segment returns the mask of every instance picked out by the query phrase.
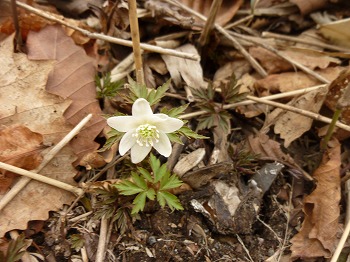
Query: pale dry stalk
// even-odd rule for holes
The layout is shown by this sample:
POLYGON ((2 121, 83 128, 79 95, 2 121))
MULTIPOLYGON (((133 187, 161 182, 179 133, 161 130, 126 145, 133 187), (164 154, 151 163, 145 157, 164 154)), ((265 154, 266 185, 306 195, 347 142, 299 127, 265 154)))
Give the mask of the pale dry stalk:
MULTIPOLYGON (((130 41, 114 37, 113 37, 98 33, 94 33, 87 30, 83 29, 68 22, 51 13, 32 7, 24 3, 17 1, 16 5, 28 11, 46 19, 52 21, 56 22, 67 27, 75 30, 92 39, 98 39, 117 44, 125 46, 132 47, 133 45, 132 41, 130 41)), ((146 51, 173 56, 197 61, 201 58, 198 55, 185 53, 184 52, 180 52, 176 50, 168 49, 157 46, 152 45, 143 43, 140 44, 141 49, 146 51)))
MULTIPOLYGON (((89 114, 74 128, 58 143, 45 155, 43 160, 39 166, 31 172, 35 174, 39 172, 43 169, 63 147, 68 144, 68 142, 74 138, 79 132, 88 122, 92 118, 92 114, 89 114)), ((35 179, 35 175, 32 177, 21 177, 17 183, 10 189, 10 191, 5 194, 3 198, 0 199, 0 211, 27 185, 31 180, 31 179, 35 179)), ((75 186, 73 190, 80 194, 83 193, 79 190, 75 190, 75 186)), ((43 181, 45 184, 45 176, 43 181)), ((19 172, 23 172, 20 169, 19 172)))
POLYGON ((128 1, 129 11, 129 18, 133 49, 134 59, 135 63, 136 79, 139 84, 144 84, 144 75, 142 61, 142 52, 140 46, 140 40, 139 27, 137 13, 137 5, 136 0, 130 0, 128 1))

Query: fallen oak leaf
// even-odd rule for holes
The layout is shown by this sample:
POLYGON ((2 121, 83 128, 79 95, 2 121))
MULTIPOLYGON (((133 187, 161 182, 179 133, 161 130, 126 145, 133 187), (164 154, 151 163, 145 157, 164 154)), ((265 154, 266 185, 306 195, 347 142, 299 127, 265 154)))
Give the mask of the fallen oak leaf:
POLYGON ((74 164, 78 164, 80 160, 85 155, 97 149, 99 145, 94 142, 95 137, 102 131, 106 124, 105 119, 101 117, 102 113, 98 102, 96 98, 96 90, 94 77, 96 72, 91 58, 87 56, 83 48, 75 45, 73 40, 64 33, 63 28, 57 25, 55 26, 47 26, 39 32, 30 32, 27 42, 28 52, 28 58, 34 60, 41 60, 52 59, 57 60, 53 69, 50 73, 48 78, 46 90, 50 93, 57 95, 65 99, 71 99, 72 103, 64 113, 67 122, 73 125, 77 125, 88 113, 92 113, 93 117, 90 121, 70 144, 74 151, 78 157, 74 164))
MULTIPOLYGON (((13 53, 13 37, 9 37, 0 43, 0 52, 1 54, 0 65, 1 70, 0 79, 1 84, 0 89, 1 94, 0 99, 0 126, 9 126, 14 123, 25 126, 34 132, 37 132, 43 135, 44 144, 53 144, 59 142, 65 134, 69 132, 72 128, 65 120, 63 116, 64 112, 71 102, 68 100, 64 100, 55 95, 46 92, 45 87, 48 75, 52 69, 53 61, 29 61, 25 54, 17 53, 13 53)), ((0 236, 4 235, 7 231, 14 229, 25 229, 29 220, 47 220, 49 210, 58 210, 64 204, 71 203, 74 199, 74 195, 60 189, 35 181, 31 181, 10 203, 1 210, 0 215, 0 236)), ((66 146, 59 153, 40 173, 45 176, 73 185, 77 185, 73 179, 76 171, 70 163, 76 158, 70 147, 66 146)))
POLYGON ((303 222, 301 230, 291 240, 292 245, 291 248, 292 254, 291 258, 294 259, 300 258, 305 259, 320 257, 329 258, 334 250, 336 242, 336 235, 338 228, 338 220, 340 213, 339 201, 341 196, 340 171, 341 160, 340 151, 340 144, 337 140, 333 140, 332 145, 324 154, 321 164, 314 173, 314 177, 317 182, 316 189, 304 199, 304 208, 305 218, 303 222))
MULTIPOLYGON (((3 128, 5 129, 0 130, 0 162, 4 162, 11 165, 15 165, 17 167, 29 170, 34 169, 39 165, 42 159, 41 152, 44 148, 46 148, 43 144, 43 137, 40 133, 33 132, 28 128, 24 126, 19 125, 3 128)), ((2 171, 0 174, 0 194, 5 193, 12 183, 14 178, 18 176, 10 172, 2 171)))

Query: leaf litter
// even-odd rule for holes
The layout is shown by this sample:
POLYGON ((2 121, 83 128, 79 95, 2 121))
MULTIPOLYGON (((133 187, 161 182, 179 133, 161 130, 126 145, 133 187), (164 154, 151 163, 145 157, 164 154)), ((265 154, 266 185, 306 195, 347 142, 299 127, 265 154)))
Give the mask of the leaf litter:
MULTIPOLYGON (((346 3, 339 2, 330 4, 338 13, 338 18, 319 14, 327 8, 324 0, 306 5, 303 1, 292 1, 281 4, 270 1, 258 1, 251 5, 242 1, 223 1, 216 20, 229 34, 237 36, 236 40, 210 29, 207 36, 200 36, 206 23, 194 15, 196 11, 211 17, 211 4, 221 1, 200 1, 194 6, 191 1, 149 0, 138 5, 141 42, 175 44, 178 53, 201 55, 199 62, 173 56, 164 49, 162 55, 148 51, 143 53, 146 83, 153 87, 162 85, 171 77, 169 89, 160 93, 143 91, 142 96, 156 98, 152 105, 156 111, 183 116, 191 128, 201 134, 195 137, 190 129, 180 130, 184 138, 171 140, 184 144, 174 147, 169 160, 175 168, 166 172, 165 158, 155 164, 143 162, 134 171, 127 155, 120 158, 116 153, 117 144, 104 147, 105 142, 115 141, 105 126, 104 113, 116 113, 130 115, 131 107, 124 99, 128 89, 108 83, 97 99, 96 78, 101 92, 106 75, 117 65, 128 64, 117 77, 128 82, 127 75, 133 76, 133 64, 123 60, 132 52, 129 28, 128 5, 125 1, 92 2, 88 5, 79 1, 72 5, 49 0, 49 5, 32 4, 39 12, 34 15, 20 3, 18 8, 21 31, 28 54, 15 53, 11 35, 15 27, 8 15, 9 5, 1 9, 0 76, 0 161, 29 170, 37 169, 49 148, 58 143, 86 114, 93 113, 93 118, 80 133, 41 170, 40 174, 83 188, 87 194, 72 205, 75 196, 68 192, 33 180, 0 210, 0 259, 22 255, 29 245, 38 253, 26 254, 39 259, 87 261, 126 261, 164 259, 171 261, 245 261, 279 261, 316 259, 323 261, 332 257, 340 237, 339 231, 346 223, 343 215, 347 211, 342 184, 348 177, 348 161, 340 156, 348 150, 346 134, 330 140, 325 151, 320 149, 324 131, 333 127, 300 114, 306 111, 332 118, 348 84, 348 64, 346 35, 330 34, 347 25, 346 3), (265 105, 241 105, 238 109, 231 105, 249 100, 252 96, 263 97, 278 95, 277 101, 300 110, 296 113, 265 105), (75 26, 130 41, 125 46, 108 42, 112 39, 76 35, 75 26), (149 186, 157 181, 157 172, 167 174, 157 187, 149 186), (55 21, 40 16, 42 9, 54 14, 55 21), (128 186, 139 193, 135 199, 128 195, 128 186), (199 37, 209 37, 210 41, 204 46, 199 44, 199 37), (318 85, 313 91, 302 94, 298 91, 318 85), (273 54, 257 41, 277 50, 273 54), (24 244, 22 231, 30 241, 24 244), (60 22, 72 27, 63 29, 60 22), (100 248, 105 242, 108 252, 100 248), (282 38, 293 34, 293 40, 282 38), (119 193, 114 184, 123 187, 119 193), (338 51, 335 57, 328 51, 338 51), (123 180, 131 173, 131 180, 123 180), (145 201, 157 197, 159 201, 145 201), (261 37, 270 32, 270 38, 261 37)), ((20 176, 1 169, 0 178, 1 200, 16 184, 20 176)), ((344 104, 341 110, 341 120, 348 124, 348 106, 344 104)), ((133 101, 140 95, 135 87, 133 101)), ((342 256, 349 256, 345 248, 342 256)), ((137 85, 128 78, 131 86, 137 85)))

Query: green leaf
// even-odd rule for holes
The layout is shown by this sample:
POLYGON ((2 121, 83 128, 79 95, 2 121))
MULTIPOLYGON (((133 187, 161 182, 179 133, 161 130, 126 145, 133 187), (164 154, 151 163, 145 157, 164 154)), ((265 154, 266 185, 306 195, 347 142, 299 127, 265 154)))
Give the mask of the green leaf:
POLYGON ((139 193, 135 198, 133 202, 134 205, 132 209, 131 214, 135 214, 139 212, 139 211, 143 211, 145 204, 146 200, 147 192, 141 192, 143 193, 139 193))
POLYGON ((149 92, 147 99, 149 102, 151 106, 160 102, 161 98, 163 98, 164 97, 166 92, 169 88, 171 81, 171 79, 169 79, 169 80, 155 90, 154 89, 149 92))
POLYGON ((151 199, 149 200, 154 200, 156 195, 155 190, 153 188, 149 188, 146 192, 147 198, 151 199))
POLYGON ((148 90, 146 86, 140 84, 135 81, 128 75, 129 89, 132 92, 133 96, 130 96, 130 98, 133 102, 137 100, 138 98, 142 98, 147 99, 148 94, 148 90))
POLYGON ((133 182, 126 180, 124 180, 119 183, 114 185, 120 192, 120 194, 125 195, 133 195, 144 191, 144 189, 139 187, 135 184, 133 182))
POLYGON ((181 114, 186 110, 189 104, 185 104, 179 107, 173 108, 172 108, 169 110, 166 108, 165 107, 160 110, 160 112, 165 114, 169 116, 169 117, 178 118, 180 115, 181 114))
POLYGON ((174 195, 168 192, 164 191, 159 191, 157 194, 157 200, 161 206, 162 207, 164 208, 166 204, 167 204, 172 211, 177 210, 183 210, 183 208, 178 198, 174 195))
POLYGON ((168 172, 163 178, 160 183, 160 189, 161 191, 168 190, 174 188, 176 188, 182 185, 183 183, 178 177, 178 176, 173 174, 173 175, 170 176, 170 172, 168 172))
POLYGON ((70 235, 71 247, 77 251, 81 249, 84 246, 85 240, 83 236, 79 234, 73 234, 71 235, 70 235))
POLYGON ((208 139, 208 137, 200 135, 195 132, 188 127, 187 126, 183 126, 176 132, 178 132, 182 135, 186 136, 187 138, 200 139, 208 139))
POLYGON ((150 165, 153 172, 155 174, 157 173, 160 167, 160 160, 156 158, 153 154, 151 154, 149 160, 150 165))
POLYGON ((148 189, 146 181, 140 176, 136 173, 135 172, 131 172, 131 176, 136 185, 140 188, 144 190, 147 190, 148 189))
POLYGON ((9 245, 7 250, 6 259, 5 261, 8 262, 14 262, 19 261, 22 257, 24 255, 25 251, 20 251, 25 248, 26 245, 25 240, 25 236, 23 233, 17 237, 18 238, 14 240, 14 239, 9 242, 9 245))
POLYGON ((153 182, 153 179, 151 175, 148 171, 148 170, 145 169, 141 167, 138 167, 138 171, 142 174, 145 179, 150 182, 153 182))
POLYGON ((97 151, 99 152, 103 152, 110 149, 113 145, 121 139, 124 134, 124 133, 118 131, 114 129, 113 129, 107 133, 107 136, 108 138, 106 142, 102 148, 97 151))
POLYGON ((102 80, 97 74, 95 77, 95 82, 97 89, 97 98, 102 98, 106 97, 109 98, 114 97, 123 89, 124 81, 121 80, 114 82, 111 81, 111 75, 112 74, 108 73, 102 77, 102 80))
POLYGON ((183 145, 184 144, 180 138, 181 134, 179 134, 175 132, 173 133, 168 133, 166 134, 172 143, 173 142, 178 143, 183 145))
POLYGON ((166 164, 164 164, 156 171, 158 172, 154 172, 154 183, 156 183, 160 181, 166 174, 166 173, 170 172, 167 169, 167 168, 166 164))

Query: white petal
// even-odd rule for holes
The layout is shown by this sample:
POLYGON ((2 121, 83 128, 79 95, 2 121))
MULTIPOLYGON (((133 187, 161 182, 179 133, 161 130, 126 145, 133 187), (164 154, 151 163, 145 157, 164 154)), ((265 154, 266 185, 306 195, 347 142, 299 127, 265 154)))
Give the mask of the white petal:
POLYGON ((148 147, 144 146, 140 146, 140 145, 136 143, 131 149, 131 159, 132 163, 136 163, 134 164, 141 162, 148 154, 151 151, 152 147, 150 146, 148 147))
POLYGON ((148 101, 142 98, 138 98, 134 103, 132 107, 132 115, 136 117, 141 117, 153 115, 153 114, 152 110, 148 101))
POLYGON ((131 148, 136 144, 136 137, 133 137, 132 134, 133 134, 135 130, 131 130, 124 134, 124 135, 121 140, 119 144, 119 151, 120 155, 123 155, 131 148))
POLYGON ((162 155, 165 157, 169 157, 172 151, 172 147, 170 141, 168 137, 165 133, 160 133, 159 136, 159 141, 158 143, 154 143, 153 147, 162 155))
POLYGON ((152 118, 152 124, 154 124, 160 132, 169 133, 173 132, 179 129, 183 126, 184 122, 182 120, 175 118, 170 117, 164 114, 154 114, 154 116, 152 118))
POLYGON ((132 116, 118 116, 116 117, 111 117, 107 119, 107 124, 111 127, 115 129, 120 132, 126 132, 132 129, 136 129, 139 125, 140 120, 132 116))

